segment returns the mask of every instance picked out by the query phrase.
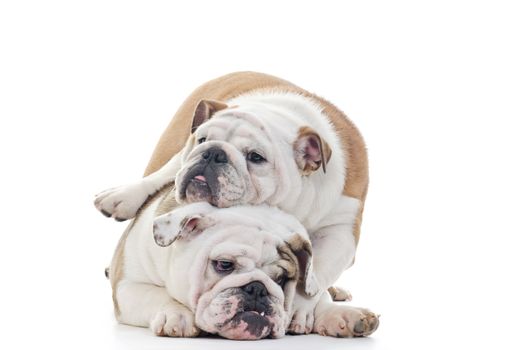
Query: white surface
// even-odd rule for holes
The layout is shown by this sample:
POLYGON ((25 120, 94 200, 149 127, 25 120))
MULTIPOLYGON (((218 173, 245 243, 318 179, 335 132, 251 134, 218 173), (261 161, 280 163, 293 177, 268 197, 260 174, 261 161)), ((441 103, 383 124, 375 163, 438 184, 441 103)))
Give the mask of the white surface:
POLYGON ((527 7, 524 1, 457 1, 424 1, 298 2, 189 2, 177 6, 175 2, 1 2, 0 7, 0 130, 2 217, 0 240, 1 295, 0 304, 1 348, 183 348, 303 348, 412 349, 479 348, 526 349, 527 306, 527 150, 528 92, 527 7), (106 220, 90 204, 95 192, 139 178, 158 137, 185 96, 200 83, 227 72, 247 69, 262 71, 281 76, 330 99, 354 119, 364 135, 370 150, 371 184, 356 265, 342 277, 341 285, 352 289, 355 304, 369 307, 382 314, 380 329, 369 339, 331 339, 315 336, 287 337, 281 340, 250 343, 211 339, 185 340, 156 338, 143 329, 116 325, 112 315, 111 292, 102 272, 125 225, 106 220))

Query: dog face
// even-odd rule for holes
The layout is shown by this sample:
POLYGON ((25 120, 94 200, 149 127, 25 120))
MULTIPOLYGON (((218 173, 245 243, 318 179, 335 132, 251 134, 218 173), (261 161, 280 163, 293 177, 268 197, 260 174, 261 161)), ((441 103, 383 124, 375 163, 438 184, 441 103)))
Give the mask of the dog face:
MULTIPOLYGON (((283 336, 289 320, 287 311, 292 300, 296 284, 297 263, 280 249, 286 249, 277 241, 273 242, 271 235, 251 229, 243 233, 251 236, 248 240, 231 238, 229 241, 220 243, 212 249, 207 249, 199 255, 207 258, 202 258, 203 280, 205 282, 197 296, 196 323, 203 330, 232 339, 259 339, 269 336, 275 338, 283 336), (260 240, 261 250, 257 251, 254 246, 254 237, 260 240)), ((236 228, 242 233, 243 228, 230 227, 229 232, 236 228)), ((223 236, 226 232, 216 232, 223 236)))
POLYGON ((263 106, 239 107, 228 108, 225 104, 209 101, 201 101, 196 110, 192 128, 193 132, 184 152, 183 165, 176 178, 176 194, 180 202, 189 202, 206 201, 218 207, 228 207, 240 204, 258 204, 262 203, 277 204, 292 190, 299 191, 301 187, 302 176, 308 175, 322 166, 324 171, 331 152, 329 147, 314 130, 299 125, 295 120, 281 116, 280 113, 263 106), (267 123, 266 120, 280 120, 280 123, 267 123))
MULTIPOLYGON (((308 294, 316 294, 317 288, 311 269, 311 247, 305 231, 293 232, 292 228, 299 229, 297 225, 284 224, 285 214, 268 207, 241 207, 219 210, 203 203, 197 203, 157 217, 154 224, 154 236, 157 243, 163 246, 172 245, 192 254, 193 259, 186 273, 188 282, 185 292, 191 308, 195 313, 195 322, 202 330, 231 339, 259 339, 267 337, 277 338, 283 336, 291 319, 291 306, 297 286, 308 294), (272 216, 261 213, 272 210, 272 216)), ((181 281, 183 272, 175 268, 176 274, 170 277, 181 281)), ((184 259, 181 254, 174 254, 175 259, 184 259)), ((173 261, 174 266, 180 266, 183 262, 173 261)))

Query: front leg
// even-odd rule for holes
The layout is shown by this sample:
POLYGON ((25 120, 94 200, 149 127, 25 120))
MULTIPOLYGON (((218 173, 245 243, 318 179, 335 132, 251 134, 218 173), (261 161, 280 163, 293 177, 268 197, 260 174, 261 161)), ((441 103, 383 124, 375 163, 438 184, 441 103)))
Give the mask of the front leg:
POLYGON ((359 232, 363 206, 361 201, 355 198, 346 196, 341 196, 334 207, 326 217, 320 222, 318 227, 309 230, 311 240, 313 249, 313 261, 315 274, 322 288, 326 289, 332 286, 345 270, 353 264, 356 252, 357 238, 359 238, 359 232))
POLYGON ((181 169, 181 152, 176 155, 160 169, 137 182, 127 185, 109 189, 98 194, 95 199, 94 203, 97 209, 102 212, 105 216, 113 218, 118 221, 123 221, 134 218, 137 212, 149 197, 153 195, 164 186, 174 180, 177 172, 181 169))
MULTIPOLYGON (((293 315, 288 330, 291 334, 308 334, 313 331, 316 307, 322 299, 326 298, 327 290, 322 290, 316 295, 312 297, 301 294, 297 291, 293 302, 293 315)), ((350 301, 352 298, 351 294, 347 291, 338 287, 330 287, 328 290, 328 294, 333 301, 350 301)))
POLYGON ((322 289, 328 289, 333 285, 345 270, 351 266, 354 260, 356 249, 356 244, 353 232, 353 224, 335 224, 321 228, 316 232, 310 234, 312 242, 313 252, 313 260, 314 272, 322 289))
POLYGON ((292 319, 288 328, 288 332, 294 334, 308 334, 312 332, 315 318, 314 317, 314 312, 317 305, 322 295, 322 291, 313 297, 308 297, 305 295, 301 294, 297 291, 294 297, 293 304, 293 314, 292 319))
POLYGON ((195 337, 199 334, 199 330, 196 326, 194 320, 194 314, 185 306, 172 298, 167 292, 165 288, 149 284, 131 282, 124 280, 118 284, 116 294, 116 316, 119 322, 125 324, 143 327, 149 327, 157 336, 184 337, 195 337))
POLYGON ((336 225, 328 226, 312 235, 312 241, 314 272, 321 288, 321 292, 312 298, 307 297, 297 292, 294 298, 293 307, 293 317, 288 331, 295 334, 307 334, 312 332, 314 321, 314 311, 322 295, 330 295, 326 292, 338 278, 345 269, 350 266, 355 255, 355 241, 352 232, 352 226, 345 224, 338 224, 336 225))
MULTIPOLYGON (((332 214, 325 218, 322 226, 310 233, 312 245, 314 272, 322 291, 312 299, 297 293, 294 300, 293 306, 294 314, 288 330, 292 333, 299 334, 310 333, 313 328, 315 308, 322 296, 327 294, 326 290, 332 287, 344 270, 351 266, 354 260, 356 243, 354 232, 354 224, 360 214, 360 202, 356 199, 343 196, 336 207, 332 214)), ((351 299, 350 293, 342 293, 346 295, 336 295, 336 299, 347 300, 351 299)))

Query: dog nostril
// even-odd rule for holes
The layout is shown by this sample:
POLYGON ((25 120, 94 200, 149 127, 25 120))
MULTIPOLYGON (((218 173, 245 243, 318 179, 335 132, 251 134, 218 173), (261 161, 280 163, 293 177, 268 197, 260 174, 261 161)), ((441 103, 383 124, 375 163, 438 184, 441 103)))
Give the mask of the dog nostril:
POLYGON ((227 157, 226 153, 222 150, 220 150, 216 152, 214 159, 216 163, 227 163, 227 157))
POLYGON ((214 147, 207 150, 202 153, 201 157, 209 162, 214 161, 214 163, 220 164, 223 163, 227 163, 228 159, 227 155, 224 150, 221 149, 217 147, 214 147))
POLYGON ((268 292, 265 286, 261 282, 257 281, 254 281, 250 283, 242 287, 242 288, 248 295, 256 297, 264 297, 268 295, 268 292))

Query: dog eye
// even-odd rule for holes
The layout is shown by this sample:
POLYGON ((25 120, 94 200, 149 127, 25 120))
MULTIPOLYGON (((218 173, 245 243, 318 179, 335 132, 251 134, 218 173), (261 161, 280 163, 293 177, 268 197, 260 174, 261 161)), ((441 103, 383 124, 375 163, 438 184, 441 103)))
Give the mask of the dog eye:
POLYGON ((198 144, 200 144, 206 141, 206 139, 207 138, 203 137, 199 139, 198 140, 198 144))
POLYGON ((252 162, 255 163, 260 163, 266 161, 266 159, 262 156, 259 154, 255 152, 251 152, 247 155, 247 159, 252 162))
POLYGON ((212 261, 213 267, 217 273, 229 273, 233 271, 234 269, 234 264, 232 261, 224 260, 214 260, 212 261))

